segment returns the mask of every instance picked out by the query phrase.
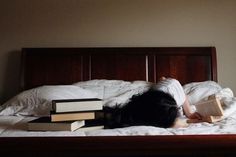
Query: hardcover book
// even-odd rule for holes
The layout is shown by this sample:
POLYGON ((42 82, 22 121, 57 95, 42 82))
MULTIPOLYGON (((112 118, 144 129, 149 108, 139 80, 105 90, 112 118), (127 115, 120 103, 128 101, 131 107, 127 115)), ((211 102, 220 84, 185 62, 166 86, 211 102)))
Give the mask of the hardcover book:
POLYGON ((67 121, 83 120, 95 119, 95 112, 77 112, 73 113, 54 113, 56 114, 51 113, 51 120, 52 122, 67 121))
POLYGON ((50 117, 42 117, 28 122, 27 124, 28 126, 28 130, 33 131, 73 131, 85 125, 85 122, 83 120, 79 121, 61 122, 51 122, 51 121, 50 117))
POLYGON ((93 98, 89 99, 70 99, 56 100, 52 100, 52 107, 53 111, 57 113, 64 112, 70 112, 83 111, 102 110, 103 107, 102 100, 97 98, 93 98))
POLYGON ((102 119, 95 119, 91 120, 85 120, 85 125, 82 127, 76 130, 79 131, 91 131, 95 130, 104 129, 104 120, 102 119))

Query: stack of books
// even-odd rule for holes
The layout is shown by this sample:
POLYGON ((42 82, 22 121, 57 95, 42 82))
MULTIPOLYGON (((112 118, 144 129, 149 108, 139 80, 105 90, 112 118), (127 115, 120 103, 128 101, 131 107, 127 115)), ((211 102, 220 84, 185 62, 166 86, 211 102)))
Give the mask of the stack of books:
POLYGON ((42 117, 38 119, 28 122, 28 130, 49 131, 73 131, 79 129, 84 131, 104 128, 103 119, 103 113, 102 108, 103 110, 102 100, 100 99, 95 98, 91 99, 72 99, 56 100, 52 100, 52 110, 50 116, 51 117, 42 117))

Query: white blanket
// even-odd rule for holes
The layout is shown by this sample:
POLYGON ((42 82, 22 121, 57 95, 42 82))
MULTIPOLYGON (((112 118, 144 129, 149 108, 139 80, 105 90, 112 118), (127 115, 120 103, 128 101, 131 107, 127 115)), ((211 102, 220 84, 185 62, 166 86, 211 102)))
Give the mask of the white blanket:
POLYGON ((27 121, 31 120, 36 117, 28 117, 8 116, 0 116, 0 137, 16 137, 39 136, 94 136, 122 136, 145 135, 182 135, 205 134, 236 134, 236 116, 232 116, 225 119, 219 122, 213 124, 205 123, 207 122, 201 123, 197 123, 191 124, 185 128, 177 128, 179 129, 169 128, 167 129, 150 126, 135 126, 123 128, 111 129, 103 129, 85 132, 81 131, 76 131, 72 132, 68 131, 43 131, 45 132, 39 131, 40 132, 34 131, 27 131, 27 121))
MULTIPOLYGON (((28 115, 21 115, 20 110, 14 111, 14 115, 11 114, 7 115, 9 108, 10 104, 5 105, 5 108, 1 109, 2 116, 0 116, 0 136, 4 137, 5 136, 50 136, 106 136, 151 135, 175 135, 198 134, 236 134, 236 100, 234 96, 232 91, 228 88, 223 88, 216 83, 211 81, 205 81, 207 82, 192 83, 184 86, 185 92, 189 95, 190 103, 194 105, 194 103, 202 99, 206 99, 210 95, 214 94, 219 97, 224 105, 225 119, 219 122, 213 124, 205 123, 199 123, 189 124, 189 126, 185 128, 177 128, 179 129, 169 128, 167 129, 149 126, 136 126, 123 128, 111 129, 104 129, 84 132, 80 131, 69 132, 67 131, 49 131, 41 132, 31 131, 27 131, 27 122, 35 118, 28 115)), ((94 96, 95 95, 100 98, 104 98, 104 105, 110 106, 119 105, 123 105, 128 102, 133 95, 138 93, 143 92, 149 88, 150 83, 142 81, 129 82, 117 80, 91 80, 93 81, 80 82, 73 85, 73 89, 75 86, 87 91, 86 93, 88 98, 90 93, 94 96)), ((57 96, 59 95, 55 93, 51 95, 57 96)), ((49 101, 54 98, 52 97, 48 98, 49 101)), ((11 111, 13 109, 10 107, 11 111)), ((35 107, 33 113, 35 112, 35 107)))

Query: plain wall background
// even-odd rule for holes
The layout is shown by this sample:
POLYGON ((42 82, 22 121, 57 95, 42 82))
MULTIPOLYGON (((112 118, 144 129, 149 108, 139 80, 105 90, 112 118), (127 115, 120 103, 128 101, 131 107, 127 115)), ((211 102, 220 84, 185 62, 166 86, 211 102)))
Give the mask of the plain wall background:
POLYGON ((218 80, 221 85, 225 87, 230 87, 236 93, 236 76, 235 72, 236 62, 236 0, 1 0, 0 5, 0 104, 20 91, 19 90, 20 82, 19 78, 20 72, 20 51, 22 47, 93 47, 97 46, 110 47, 138 47, 185 46, 215 46, 217 50, 218 64, 218 80))

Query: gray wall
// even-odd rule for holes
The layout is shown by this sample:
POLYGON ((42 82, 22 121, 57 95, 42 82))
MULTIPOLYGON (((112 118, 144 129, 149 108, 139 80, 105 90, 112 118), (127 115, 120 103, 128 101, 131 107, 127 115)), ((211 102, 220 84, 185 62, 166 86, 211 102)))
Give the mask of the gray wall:
POLYGON ((50 47, 111 46, 195 46, 215 46, 217 50, 218 64, 218 77, 220 85, 229 87, 236 92, 236 76, 235 72, 236 62, 236 0, 1 0, 0 5, 0 102, 3 102, 15 94, 19 91, 19 76, 20 56, 19 52, 22 47, 50 47))

